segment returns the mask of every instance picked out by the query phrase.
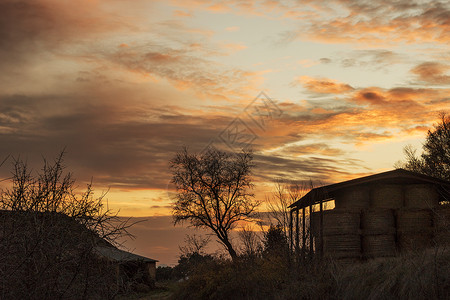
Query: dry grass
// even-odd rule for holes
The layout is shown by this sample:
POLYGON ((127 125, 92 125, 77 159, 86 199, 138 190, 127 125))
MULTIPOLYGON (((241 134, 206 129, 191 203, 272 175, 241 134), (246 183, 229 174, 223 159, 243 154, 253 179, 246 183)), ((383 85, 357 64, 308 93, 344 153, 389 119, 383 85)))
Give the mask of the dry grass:
POLYGON ((338 289, 337 294, 343 299, 450 299, 450 249, 436 248, 418 253, 411 253, 398 257, 393 258, 373 259, 361 264, 357 264, 340 270, 336 272, 334 277, 336 280, 338 289))
MULTIPOLYGON (((289 267, 275 260, 269 259, 243 260, 235 263, 218 260, 207 265, 199 267, 199 271, 182 283, 176 283, 173 299, 349 299, 450 299, 450 249, 436 248, 418 253, 411 253, 398 257, 374 259, 359 263, 327 260, 311 262, 305 262, 289 267)), ((166 298, 136 298, 139 299, 170 299, 170 295, 166 298)))

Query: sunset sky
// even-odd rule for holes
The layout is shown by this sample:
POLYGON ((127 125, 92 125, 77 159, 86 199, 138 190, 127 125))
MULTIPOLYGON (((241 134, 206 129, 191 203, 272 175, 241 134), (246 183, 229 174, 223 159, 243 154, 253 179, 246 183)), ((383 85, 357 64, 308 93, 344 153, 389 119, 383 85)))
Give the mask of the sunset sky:
MULTIPOLYGON (((450 5, 448 1, 344 1, 307 1, 111 0, 40 0, 30 1, 0 0, 0 158, 10 155, 25 157, 36 170, 40 168, 42 157, 53 158, 65 147, 67 153, 65 161, 81 187, 92 178, 97 193, 107 191, 108 206, 124 216, 151 217, 136 230, 135 251, 167 263, 175 263, 178 243, 183 243, 181 229, 170 226, 170 176, 168 162, 183 145, 196 153, 212 143, 235 151, 230 132, 239 129, 239 138, 255 151, 255 194, 262 199, 270 193, 277 179, 331 183, 392 169, 395 162, 403 158, 402 148, 409 143, 420 149, 427 131, 438 118, 438 112, 450 109, 450 5)), ((0 169, 1 178, 9 177, 10 167, 9 162, 0 169)))

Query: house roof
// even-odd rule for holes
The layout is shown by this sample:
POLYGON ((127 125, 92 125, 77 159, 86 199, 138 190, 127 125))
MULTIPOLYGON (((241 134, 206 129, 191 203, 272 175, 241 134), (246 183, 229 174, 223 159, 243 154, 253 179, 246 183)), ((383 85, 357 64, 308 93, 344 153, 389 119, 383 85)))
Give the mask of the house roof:
POLYGON ((443 187, 450 189, 450 182, 441 179, 418 173, 401 169, 393 170, 368 176, 358 178, 342 182, 316 188, 313 189, 300 199, 289 206, 289 208, 301 208, 316 204, 325 201, 332 200, 332 199, 336 193, 344 189, 361 185, 380 183, 403 184, 428 183, 434 184, 442 188, 443 187))
POLYGON ((134 261, 151 262, 157 262, 157 260, 152 259, 129 252, 113 247, 98 246, 94 248, 94 250, 97 254, 108 259, 109 260, 116 262, 130 262, 134 261))
MULTIPOLYGON (((93 243, 94 247, 94 251, 98 255, 104 257, 110 261, 121 262, 141 261, 148 262, 157 262, 157 260, 152 259, 131 253, 117 248, 106 240, 102 238, 95 232, 90 230, 84 225, 80 223, 74 218, 68 216, 62 213, 52 212, 22 211, 0 210, 0 218, 14 222, 20 221, 23 226, 22 230, 29 230, 30 226, 35 226, 33 220, 51 221, 49 229, 57 230, 59 234, 65 234, 70 232, 70 234, 79 237, 71 242, 75 248, 80 238, 84 241, 89 241, 93 243)), ((1 222, 0 226, 5 226, 5 222, 1 222)))

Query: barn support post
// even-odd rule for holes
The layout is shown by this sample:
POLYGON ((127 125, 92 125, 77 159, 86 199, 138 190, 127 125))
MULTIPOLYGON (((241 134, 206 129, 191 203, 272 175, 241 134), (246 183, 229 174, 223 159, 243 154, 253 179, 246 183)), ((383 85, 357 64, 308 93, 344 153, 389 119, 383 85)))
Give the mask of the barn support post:
POLYGON ((323 255, 323 200, 320 200, 320 227, 319 240, 319 251, 321 258, 323 255))
POLYGON ((314 250, 313 247, 313 240, 312 223, 312 204, 310 204, 309 209, 309 230, 310 254, 311 258, 313 255, 314 250))
POLYGON ((302 209, 302 252, 303 258, 305 258, 306 244, 306 209, 304 206, 302 209))
POLYGON ((296 225, 295 242, 295 249, 297 256, 299 253, 299 210, 297 207, 296 212, 296 225))
POLYGON ((293 209, 290 210, 289 219, 289 237, 290 249, 292 252, 293 248, 293 209))

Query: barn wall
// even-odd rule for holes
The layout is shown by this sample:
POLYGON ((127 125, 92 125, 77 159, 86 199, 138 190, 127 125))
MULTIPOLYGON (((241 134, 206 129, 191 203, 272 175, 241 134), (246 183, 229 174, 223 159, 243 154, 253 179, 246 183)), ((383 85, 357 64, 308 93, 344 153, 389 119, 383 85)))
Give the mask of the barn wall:
MULTIPOLYGON (((323 255, 337 258, 348 257, 362 257, 366 258, 392 256, 399 252, 430 247, 436 240, 442 243, 450 245, 449 229, 450 207, 439 207, 439 195, 434 184, 373 184, 369 186, 361 186, 341 191, 335 195, 335 209, 323 212, 323 255)), ((319 212, 314 212, 313 217, 313 233, 316 246, 320 243, 319 229, 320 217, 319 212)))

